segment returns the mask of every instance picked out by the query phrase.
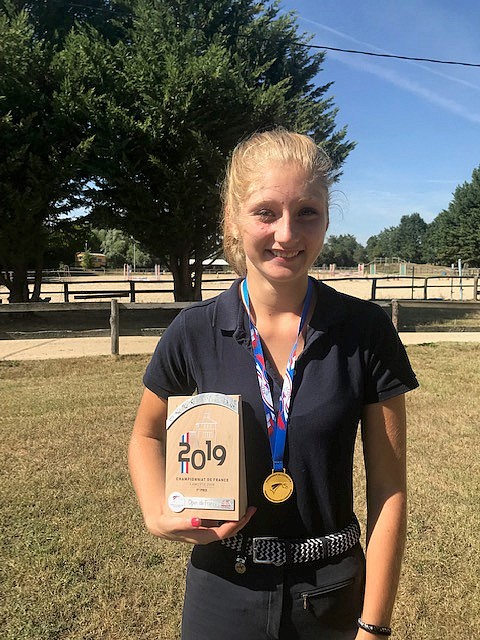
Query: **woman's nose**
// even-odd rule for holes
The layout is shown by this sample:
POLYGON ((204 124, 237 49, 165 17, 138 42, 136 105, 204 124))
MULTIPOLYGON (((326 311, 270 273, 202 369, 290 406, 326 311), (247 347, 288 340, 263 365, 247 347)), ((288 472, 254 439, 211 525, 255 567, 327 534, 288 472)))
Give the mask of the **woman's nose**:
POLYGON ((292 216, 287 212, 282 215, 278 220, 275 232, 275 240, 281 243, 287 243, 294 239, 296 233, 295 226, 295 222, 292 216))

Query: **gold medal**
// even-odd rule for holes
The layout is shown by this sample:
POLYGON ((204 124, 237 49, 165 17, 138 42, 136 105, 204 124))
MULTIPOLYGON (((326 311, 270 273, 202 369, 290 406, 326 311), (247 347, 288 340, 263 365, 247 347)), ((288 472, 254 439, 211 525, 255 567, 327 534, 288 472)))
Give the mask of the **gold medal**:
POLYGON ((279 503, 286 501, 293 494, 294 484, 292 479, 285 471, 281 472, 272 472, 265 480, 263 484, 263 492, 265 496, 270 502, 279 503))

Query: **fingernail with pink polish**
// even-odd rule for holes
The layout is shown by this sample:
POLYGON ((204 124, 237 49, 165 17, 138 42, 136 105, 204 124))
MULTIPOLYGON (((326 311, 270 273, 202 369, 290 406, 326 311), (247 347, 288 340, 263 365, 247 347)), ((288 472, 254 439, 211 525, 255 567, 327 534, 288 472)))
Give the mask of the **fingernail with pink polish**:
POLYGON ((191 525, 196 528, 197 528, 201 526, 201 522, 200 518, 196 517, 193 517, 191 520, 191 525))

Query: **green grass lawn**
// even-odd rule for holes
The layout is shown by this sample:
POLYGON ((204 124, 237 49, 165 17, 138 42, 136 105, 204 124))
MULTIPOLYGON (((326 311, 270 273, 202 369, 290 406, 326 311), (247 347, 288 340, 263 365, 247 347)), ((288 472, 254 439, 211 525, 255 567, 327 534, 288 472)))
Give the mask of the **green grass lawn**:
MULTIPOLYGON (((142 356, 25 362, 0 362, 0 429, 2 445, 0 497, 1 503, 2 600, 0 606, 0 636, 6 640, 100 639, 117 640, 176 640, 183 596, 184 570, 189 550, 187 546, 154 539, 145 532, 127 473, 126 458, 127 442, 142 389, 141 379, 148 357, 142 356)), ((422 387, 408 396, 409 424, 410 514, 406 559, 394 621, 395 638, 421 640, 473 640, 479 636, 480 519, 478 505, 480 401, 480 344, 410 346, 409 353, 422 387)), ((360 519, 364 518, 362 470, 357 454, 357 508, 360 519)))

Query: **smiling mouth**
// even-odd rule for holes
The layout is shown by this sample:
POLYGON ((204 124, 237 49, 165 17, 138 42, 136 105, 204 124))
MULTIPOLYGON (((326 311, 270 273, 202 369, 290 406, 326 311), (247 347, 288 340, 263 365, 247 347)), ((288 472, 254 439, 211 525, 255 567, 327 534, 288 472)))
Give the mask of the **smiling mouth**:
POLYGON ((289 258, 293 258, 299 255, 301 251, 280 251, 272 249, 270 249, 270 252, 276 257, 287 259, 289 258))

